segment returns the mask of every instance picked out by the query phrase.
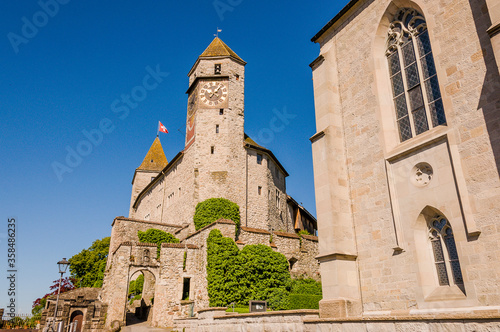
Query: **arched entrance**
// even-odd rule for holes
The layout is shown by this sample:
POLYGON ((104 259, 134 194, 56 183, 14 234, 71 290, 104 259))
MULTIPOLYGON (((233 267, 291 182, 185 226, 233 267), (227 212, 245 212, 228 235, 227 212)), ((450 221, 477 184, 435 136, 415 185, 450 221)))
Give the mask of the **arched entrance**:
POLYGON ((132 325, 144 321, 148 321, 152 318, 156 280, 155 275, 150 271, 146 269, 142 270, 132 271, 129 280, 127 296, 126 325, 132 325))
POLYGON ((83 319, 83 312, 79 310, 75 310, 71 315, 70 320, 71 331, 74 332, 80 332, 82 331, 83 319))

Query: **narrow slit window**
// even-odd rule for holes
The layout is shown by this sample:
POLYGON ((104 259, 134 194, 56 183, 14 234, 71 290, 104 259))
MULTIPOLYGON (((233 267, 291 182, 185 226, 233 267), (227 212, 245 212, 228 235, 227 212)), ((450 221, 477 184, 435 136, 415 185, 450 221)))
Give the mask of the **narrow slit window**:
POLYGON ((215 131, 218 135, 219 131, 219 126, 217 123, 215 130, 215 131))
POLYGON ((183 285, 182 300, 189 300, 190 290, 190 279, 192 278, 183 278, 183 285))
POLYGON ((211 146, 211 154, 214 154, 215 148, 214 146, 211 146))

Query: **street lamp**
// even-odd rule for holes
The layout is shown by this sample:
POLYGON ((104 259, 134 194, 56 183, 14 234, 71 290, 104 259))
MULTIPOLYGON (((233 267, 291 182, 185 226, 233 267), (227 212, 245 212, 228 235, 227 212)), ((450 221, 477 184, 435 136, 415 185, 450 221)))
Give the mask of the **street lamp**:
POLYGON ((67 269, 70 264, 66 259, 67 258, 63 258, 62 260, 57 263, 59 268, 60 277, 58 290, 55 308, 53 321, 52 324, 52 331, 54 331, 54 327, 56 320, 58 305, 59 297, 61 288, 62 278, 63 274, 65 273, 67 269))

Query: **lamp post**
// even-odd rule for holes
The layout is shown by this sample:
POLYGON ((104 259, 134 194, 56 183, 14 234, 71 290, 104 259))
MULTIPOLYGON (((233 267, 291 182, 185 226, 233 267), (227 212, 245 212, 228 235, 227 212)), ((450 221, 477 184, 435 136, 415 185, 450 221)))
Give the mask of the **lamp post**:
POLYGON ((63 258, 62 260, 57 263, 59 268, 60 277, 58 291, 57 295, 55 308, 53 321, 52 324, 52 331, 54 331, 54 327, 56 320, 58 305, 59 298, 61 287, 62 277, 65 272, 70 264, 66 259, 67 258, 63 258))

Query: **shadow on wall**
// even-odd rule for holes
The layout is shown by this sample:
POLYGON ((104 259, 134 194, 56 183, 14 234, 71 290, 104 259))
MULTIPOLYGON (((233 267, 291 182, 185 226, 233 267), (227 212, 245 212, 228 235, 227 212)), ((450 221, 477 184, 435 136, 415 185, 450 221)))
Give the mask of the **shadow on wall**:
POLYGON ((470 5, 482 51, 483 51, 486 72, 484 80, 479 103, 477 106, 478 110, 482 109, 488 132, 489 137, 495 160, 498 174, 500 175, 500 83, 500 79, 499 70, 496 63, 492 45, 489 35, 486 31, 491 25, 491 20, 488 11, 485 9, 488 8, 485 0, 469 0, 470 5))

